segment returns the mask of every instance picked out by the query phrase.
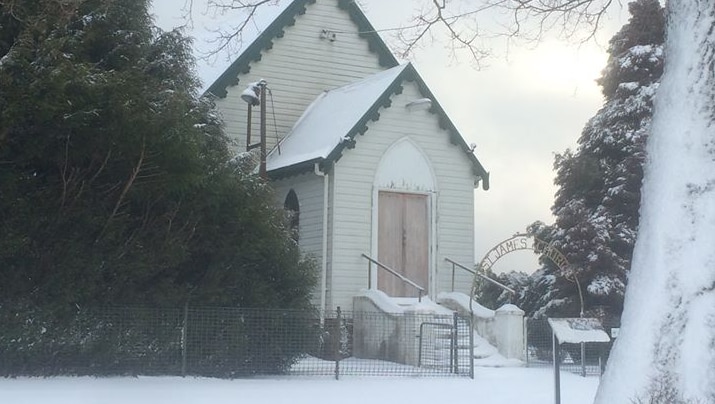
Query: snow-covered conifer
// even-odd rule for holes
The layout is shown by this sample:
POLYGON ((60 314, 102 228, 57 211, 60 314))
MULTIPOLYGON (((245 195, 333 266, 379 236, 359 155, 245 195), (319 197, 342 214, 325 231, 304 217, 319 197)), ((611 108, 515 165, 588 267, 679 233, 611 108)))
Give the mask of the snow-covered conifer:
MULTIPOLYGON (((632 15, 629 21, 610 41, 608 64, 599 80, 606 102, 598 112, 586 125, 578 141, 578 149, 557 155, 554 166, 557 172, 555 183, 559 186, 552 210, 557 220, 550 227, 536 222, 529 230, 539 237, 550 242, 565 254, 572 266, 568 273, 563 273, 546 260, 539 274, 551 276, 548 288, 548 301, 540 297, 536 307, 529 307, 530 311, 537 314, 578 315, 580 311, 579 286, 583 291, 586 311, 596 315, 617 318, 621 313, 626 282, 637 231, 640 193, 645 157, 645 141, 649 133, 653 107, 653 98, 663 70, 664 12, 657 0, 638 0, 628 5, 632 15)), ((544 296, 546 291, 540 291, 537 295, 544 296)))

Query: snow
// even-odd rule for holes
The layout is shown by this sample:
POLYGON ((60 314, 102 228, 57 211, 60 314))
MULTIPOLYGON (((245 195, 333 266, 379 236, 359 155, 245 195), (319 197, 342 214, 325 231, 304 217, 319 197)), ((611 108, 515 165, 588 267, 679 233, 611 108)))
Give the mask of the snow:
POLYGON ((375 289, 363 289, 358 293, 354 297, 364 297, 368 299, 374 303, 382 312, 387 313, 393 313, 398 314, 404 312, 404 308, 397 304, 395 300, 391 298, 383 292, 379 290, 375 289))
POLYGON ((647 148, 649 158, 646 164, 642 194, 641 219, 626 296, 620 334, 612 352, 596 402, 600 404, 629 401, 644 394, 654 381, 665 382, 691 402, 715 403, 715 323, 715 191, 715 127, 713 123, 715 104, 715 77, 712 72, 715 13, 710 0, 668 2, 669 21, 666 48, 667 57, 663 79, 657 94, 652 133, 647 148))
MULTIPOLYGON (((438 296, 438 302, 443 303, 448 300, 453 302, 459 306, 462 312, 470 312, 470 297, 464 293, 456 292, 441 292, 438 296)), ((496 315, 494 311, 485 307, 473 300, 472 306, 473 315, 485 319, 492 318, 496 315)))
MULTIPOLYGON (((185 404, 285 403, 298 404, 371 404, 392 403, 431 404, 447 401, 455 404, 479 401, 491 404, 553 404, 553 371, 549 369, 513 368, 476 368, 474 380, 463 378, 393 377, 357 377, 345 376, 337 381, 330 377, 283 377, 231 380, 165 377, 111 378, 74 378, 68 377, 36 379, 32 378, 0 379, 0 402, 16 404, 151 404, 160 403, 185 404)), ((596 377, 583 378, 563 371, 561 375, 562 402, 572 404, 591 404, 599 381, 596 377)))
POLYGON ((511 304, 506 304, 496 310, 496 312, 503 313, 508 313, 524 315, 525 313, 524 311, 519 308, 515 305, 511 304))
POLYGON ((560 343, 571 343, 575 344, 585 342, 610 342, 610 338, 604 330, 598 320, 591 318, 549 318, 548 322, 552 329, 556 337, 560 343))
POLYGON ((359 293, 354 296, 359 297, 363 297, 368 299, 373 302, 378 309, 385 313, 397 314, 410 312, 413 313, 429 313, 447 315, 451 315, 452 311, 434 302, 428 297, 423 297, 421 302, 416 298, 400 298, 390 297, 382 291, 375 289, 362 289, 359 293))
POLYGON ((408 313, 440 314, 445 315, 452 315, 452 311, 431 301, 429 298, 423 297, 421 302, 417 302, 414 304, 405 307, 405 312, 408 313))
POLYGON ((409 64, 403 64, 342 87, 322 93, 306 110, 291 130, 287 136, 280 144, 280 148, 274 148, 267 157, 267 167, 269 171, 316 159, 325 159, 340 144, 342 140, 385 92, 409 64))
POLYGON ((621 291, 625 288, 623 284, 619 279, 613 278, 603 275, 597 275, 588 285, 586 289, 591 294, 597 296, 606 296, 610 294, 615 290, 621 291))
POLYGON ((486 343, 475 348, 475 354, 483 355, 486 357, 480 358, 475 358, 474 361, 475 366, 500 368, 511 367, 523 367, 525 362, 514 358, 509 359, 498 353, 494 347, 487 342, 486 343))

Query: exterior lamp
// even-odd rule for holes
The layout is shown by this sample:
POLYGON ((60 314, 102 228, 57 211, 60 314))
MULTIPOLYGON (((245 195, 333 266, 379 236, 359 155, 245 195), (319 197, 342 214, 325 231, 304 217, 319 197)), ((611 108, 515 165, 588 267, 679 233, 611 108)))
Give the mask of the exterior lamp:
POLYGON ((251 106, 258 106, 260 103, 260 88, 266 84, 264 80, 259 81, 261 82, 250 83, 248 87, 241 93, 240 98, 251 106))

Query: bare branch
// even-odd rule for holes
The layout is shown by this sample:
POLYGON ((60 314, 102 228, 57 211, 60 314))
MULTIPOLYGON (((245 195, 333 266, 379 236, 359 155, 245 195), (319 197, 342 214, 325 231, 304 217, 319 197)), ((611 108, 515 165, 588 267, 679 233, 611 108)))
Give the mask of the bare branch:
POLYGON ((529 39, 539 40, 546 31, 556 31, 560 36, 568 38, 575 38, 580 31, 586 35, 581 38, 581 43, 592 39, 595 35, 603 18, 612 4, 613 0, 510 0, 505 7, 512 12, 515 23, 516 31, 512 30, 512 34, 520 34, 519 28, 526 21, 530 20, 536 23, 537 28, 536 35, 529 39))
POLYGON ((217 28, 211 31, 216 34, 216 38, 212 41, 215 45, 205 57, 211 57, 215 56, 219 53, 226 51, 230 53, 243 45, 243 35, 246 28, 251 24, 255 24, 254 20, 258 10, 264 6, 270 4, 277 5, 280 0, 253 0, 249 1, 241 0, 208 0, 209 7, 213 9, 215 13, 223 15, 227 13, 237 14, 238 18, 237 23, 231 25, 227 28, 217 28))
POLYGON ((64 159, 63 164, 61 170, 61 174, 63 186, 61 197, 60 206, 60 211, 64 207, 67 194, 69 181, 67 177, 67 173, 69 162, 69 155, 70 135, 68 134, 65 144, 64 159))
POLYGON ((402 44, 401 51, 405 56, 412 52, 428 35, 433 36, 441 33, 453 50, 466 49, 477 63, 490 54, 478 40, 498 36, 525 41, 540 41, 547 32, 553 32, 564 38, 575 39, 580 42, 585 42, 594 38, 613 0, 486 0, 476 3, 465 10, 458 6, 469 4, 466 0, 456 1, 446 1, 432 0, 429 8, 421 11, 413 20, 414 24, 399 31, 398 38, 402 44), (491 33, 479 29, 481 23, 501 26, 501 32, 491 33), (511 17, 499 24, 495 19, 501 12, 506 12, 511 17))
POLYGON ((108 228, 111 222, 117 214, 128 192, 137 179, 137 177, 141 171, 144 163, 146 147, 145 145, 145 141, 143 138, 138 160, 127 181, 121 192, 112 212, 108 218, 100 234, 97 238, 97 242, 102 237, 108 228))
MULTIPOLYGON (((614 0, 424 0, 424 7, 416 13, 408 26, 384 29, 377 32, 395 31, 398 50, 402 57, 407 57, 427 41, 442 40, 455 53, 459 51, 467 51, 478 66, 490 53, 483 40, 499 36, 526 41, 540 41, 547 32, 552 32, 562 37, 584 42, 592 40, 614 0)), ((231 26, 215 28, 214 48, 206 55, 212 57, 219 53, 237 51, 243 44, 243 31, 255 23, 255 17, 260 8, 269 5, 275 5, 284 0, 208 0, 211 9, 219 16, 234 12, 239 16, 231 26)), ((191 5, 194 0, 184 0, 191 5)))

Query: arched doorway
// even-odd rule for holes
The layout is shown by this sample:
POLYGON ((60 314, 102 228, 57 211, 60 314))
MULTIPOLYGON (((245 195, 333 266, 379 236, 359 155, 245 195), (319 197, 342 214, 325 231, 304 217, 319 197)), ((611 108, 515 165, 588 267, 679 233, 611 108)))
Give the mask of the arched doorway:
MULTIPOLYGON (((434 199, 436 183, 430 162, 420 148, 406 136, 394 143, 383 155, 377 169, 374 184, 376 208, 373 215, 373 251, 377 251, 377 260, 423 288, 427 294, 431 288, 434 253, 431 247, 434 243, 434 199)), ((414 288, 386 271, 378 269, 376 279, 378 289, 393 297, 415 297, 419 294, 414 288)))

